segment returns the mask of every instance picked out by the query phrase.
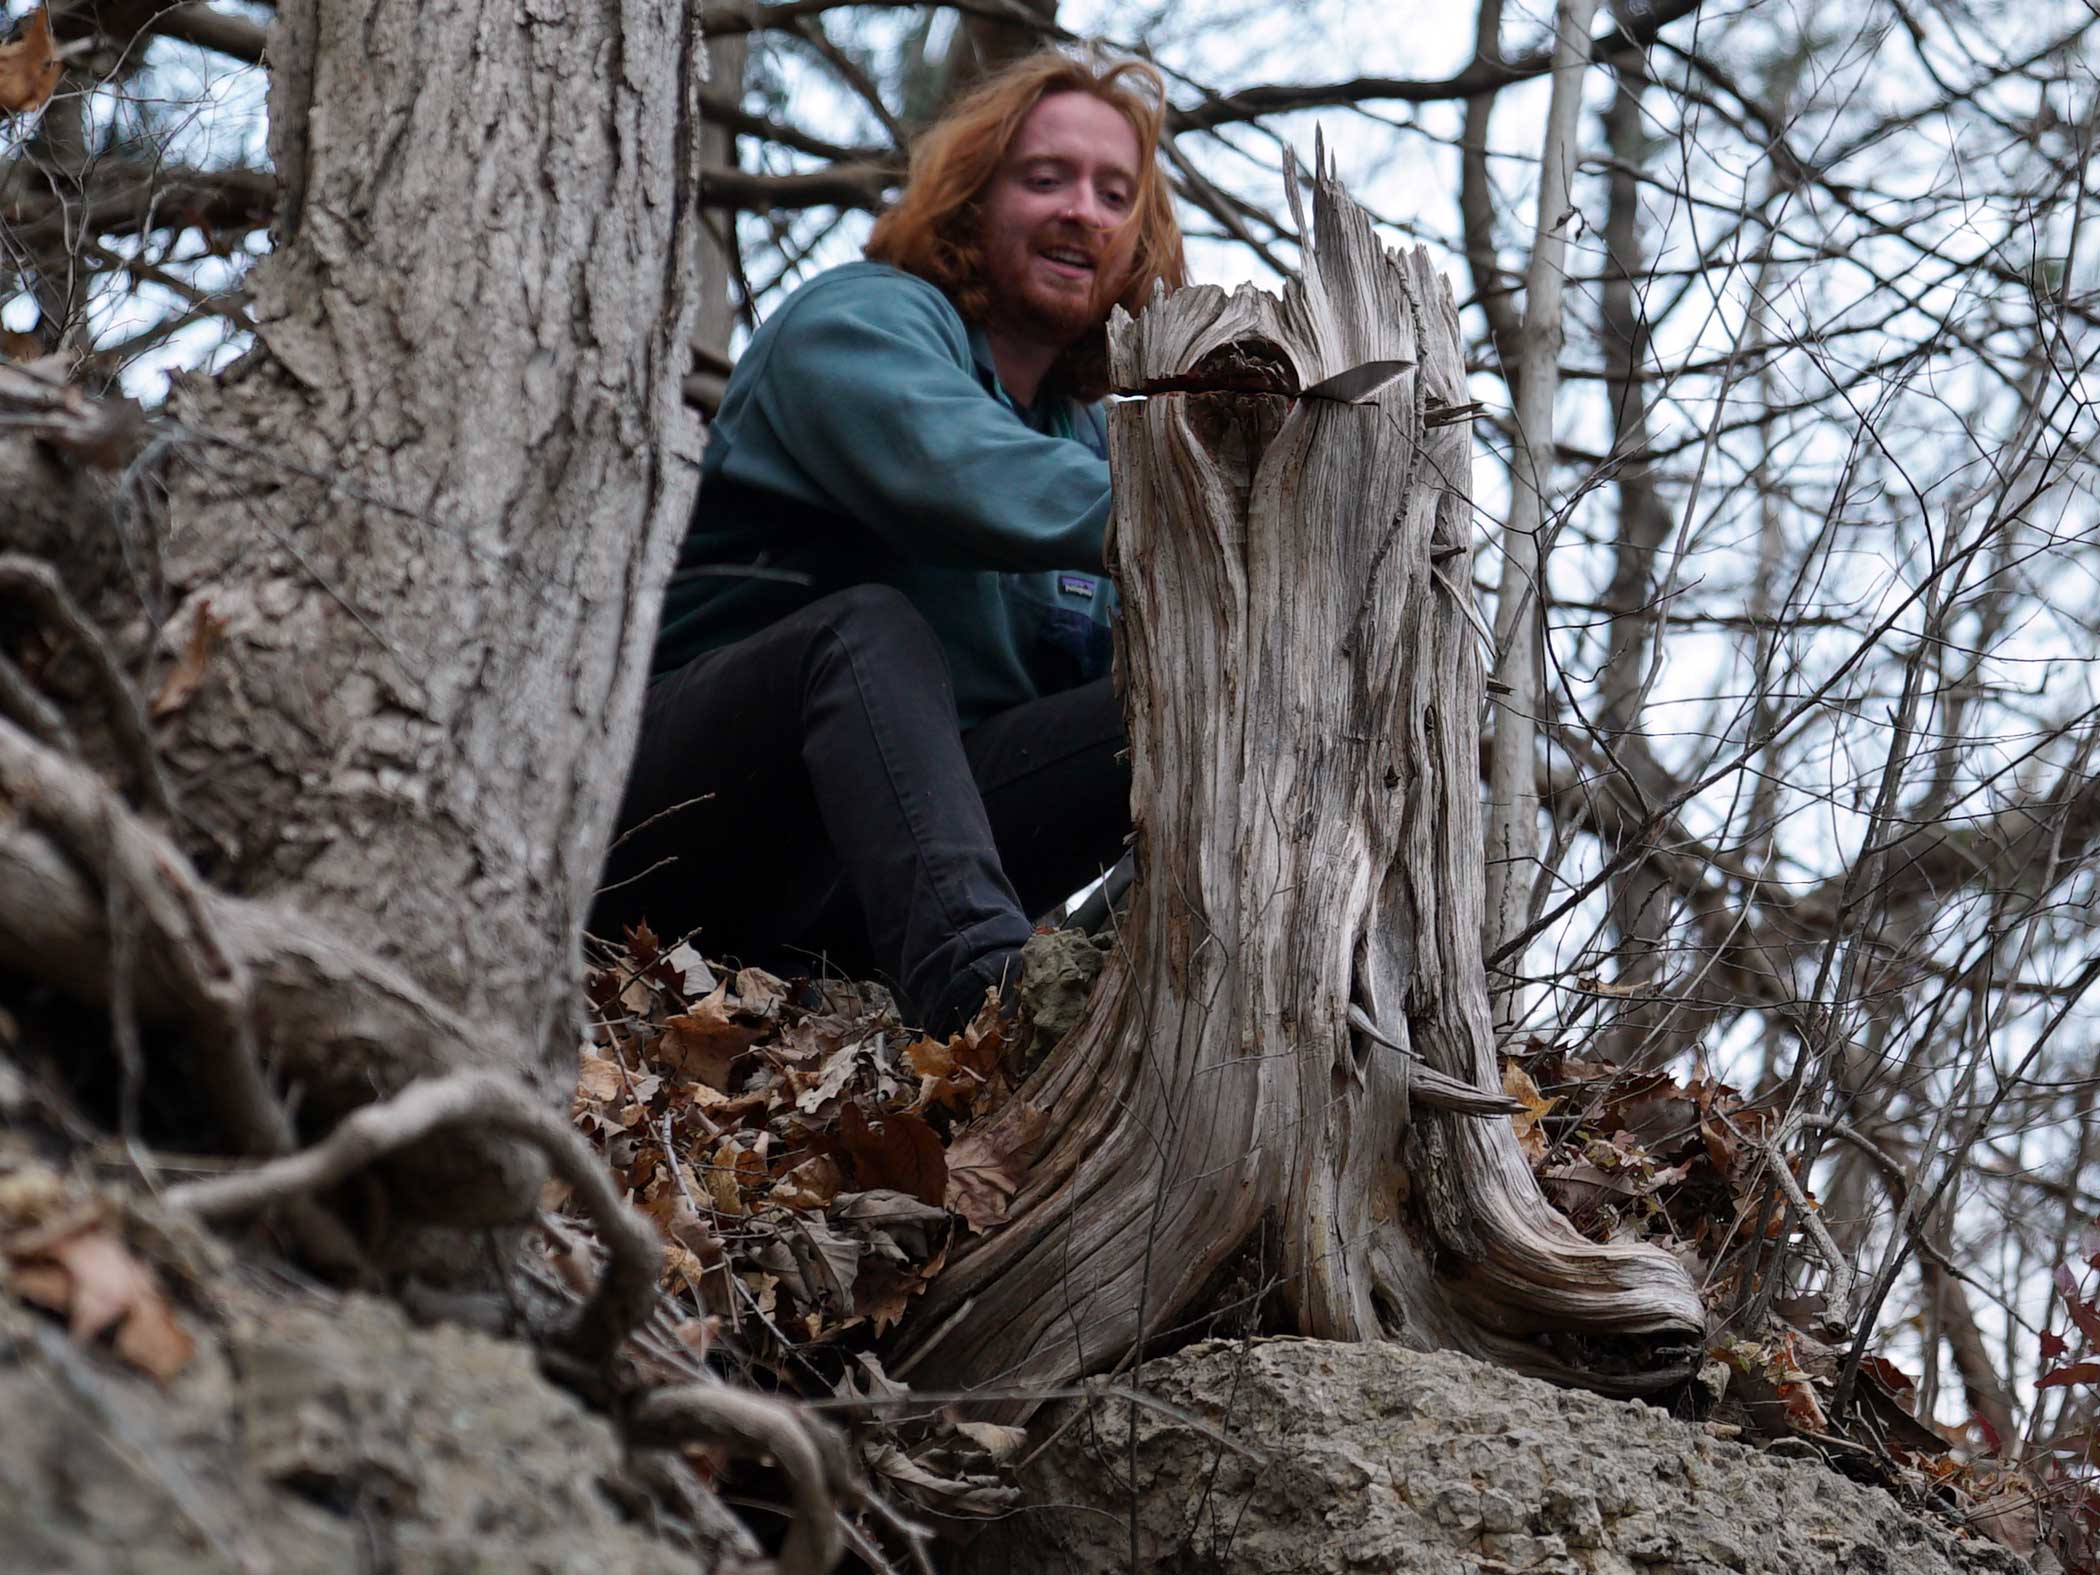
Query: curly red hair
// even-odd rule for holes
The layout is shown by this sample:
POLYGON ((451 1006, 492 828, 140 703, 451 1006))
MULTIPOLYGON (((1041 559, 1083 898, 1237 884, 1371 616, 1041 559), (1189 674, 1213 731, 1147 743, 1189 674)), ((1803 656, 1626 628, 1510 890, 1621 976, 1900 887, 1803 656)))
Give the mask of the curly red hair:
MULTIPOLYGON (((1014 62, 976 86, 915 141, 906 186, 897 201, 876 220, 864 255, 925 278, 947 293, 967 321, 985 322, 992 304, 978 232, 979 202, 1028 114, 1044 97, 1067 92, 1085 93, 1115 108, 1132 125, 1140 147, 1138 186, 1126 223, 1136 228, 1128 277, 1113 302, 1134 313, 1149 299, 1157 282, 1176 289, 1186 281, 1183 245, 1166 180, 1157 164, 1165 111, 1164 81, 1155 68, 1133 58, 1106 64, 1046 50, 1014 62)), ((1084 336, 1053 366, 1047 385, 1082 399, 1097 399, 1107 390, 1105 336, 1097 331, 1084 336)))

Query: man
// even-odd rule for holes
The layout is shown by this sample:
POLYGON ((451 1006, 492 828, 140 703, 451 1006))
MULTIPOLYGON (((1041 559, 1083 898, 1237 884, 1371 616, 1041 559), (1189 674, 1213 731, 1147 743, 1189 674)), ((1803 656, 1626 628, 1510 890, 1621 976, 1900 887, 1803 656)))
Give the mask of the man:
POLYGON ((1100 575, 1109 507, 1103 322, 1116 303, 1136 310, 1159 283, 1182 283, 1182 245, 1157 157, 1164 94, 1157 73, 1135 61, 1104 68, 1049 52, 1014 64, 979 87, 919 140, 905 191, 872 231, 867 258, 812 279, 755 334, 731 378, 706 456, 697 510, 665 606, 639 748, 596 926, 648 916, 661 932, 697 926, 708 949, 787 966, 812 961, 889 979, 909 1017, 947 1033, 1013 977, 1030 918, 1112 861, 1129 823, 1121 719, 1107 673, 1112 589, 1100 575))

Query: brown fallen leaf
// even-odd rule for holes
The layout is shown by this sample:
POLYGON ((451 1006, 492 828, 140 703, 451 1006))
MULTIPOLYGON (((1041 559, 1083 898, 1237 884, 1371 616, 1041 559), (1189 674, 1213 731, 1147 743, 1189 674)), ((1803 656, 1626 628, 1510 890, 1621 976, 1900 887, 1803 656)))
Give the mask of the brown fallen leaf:
POLYGON ((890 1114, 871 1121, 859 1105, 849 1104, 842 1111, 840 1129, 842 1143, 852 1163, 856 1184, 863 1189, 893 1188, 930 1204, 940 1204, 945 1197, 949 1178, 946 1158, 939 1138, 923 1119, 907 1113, 890 1114))
POLYGON ((620 1095, 623 1085, 620 1067, 613 1060, 593 1055, 585 1055, 581 1059, 575 1097, 578 1101, 609 1102, 620 1095))
POLYGON ((926 1291, 926 1281, 921 1275, 884 1264, 874 1264, 863 1268, 854 1286, 854 1314, 866 1320, 876 1335, 885 1334, 900 1321, 912 1299, 926 1291))
POLYGON ((1026 1428, 981 1422, 959 1421, 953 1423, 957 1431, 992 1457, 993 1461, 1003 1463, 1015 1455, 1029 1442, 1026 1428))
POLYGON ((19 39, 0 45, 0 112, 29 113, 41 108, 49 99, 60 81, 62 66, 53 41, 47 8, 40 8, 25 19, 19 39))
POLYGON ((861 1044, 850 1044, 836 1051, 827 1058, 817 1073, 807 1079, 807 1085, 795 1101, 796 1108, 806 1114, 817 1113, 821 1107, 841 1094, 854 1075, 857 1062, 865 1055, 867 1047, 861 1044))
POLYGON ((182 710, 193 698, 202 684, 211 652, 226 628, 226 622, 212 614, 209 599, 202 599, 196 605, 190 634, 183 651, 167 674, 149 707, 150 715, 157 721, 182 710))
POLYGON ((663 1063, 725 1093, 736 1092, 732 1077, 736 1064, 764 1030, 733 1021, 725 982, 685 1013, 667 1017, 653 1054, 663 1063))
POLYGON ((1503 1091, 1525 1107, 1511 1116, 1521 1149, 1527 1162, 1535 1166, 1544 1160, 1550 1148, 1549 1141, 1540 1124, 1560 1101, 1544 1097, 1526 1071, 1513 1060, 1503 1066, 1503 1091))
POLYGON ((745 1013, 770 1020, 777 1016, 785 1000, 787 988, 784 981, 762 969, 747 967, 736 971, 735 982, 739 1006, 745 1013))
POLYGON ((17 1265, 13 1286, 23 1298, 66 1314, 73 1339, 87 1345, 114 1329, 114 1347, 121 1358, 163 1383, 175 1376, 194 1355, 194 1342, 176 1321, 152 1273, 108 1227, 87 1229, 50 1245, 40 1260, 17 1265))
POLYGON ((741 1215, 747 1212, 746 1196, 766 1183, 767 1173, 763 1157, 733 1137, 723 1140, 706 1163, 703 1172, 704 1185, 718 1211, 732 1215, 741 1215))
POLYGON ((782 1175, 768 1194, 769 1201, 788 1209, 798 1211, 822 1208, 831 1203, 845 1187, 846 1179, 844 1170, 836 1159, 828 1155, 816 1155, 797 1164, 782 1175))
POLYGON ((1033 1104, 1013 1104, 986 1126, 969 1132, 947 1151, 948 1183, 944 1203, 975 1231, 983 1232, 1004 1221, 1012 1199, 1028 1169, 1032 1151, 1046 1124, 1046 1114, 1033 1104))

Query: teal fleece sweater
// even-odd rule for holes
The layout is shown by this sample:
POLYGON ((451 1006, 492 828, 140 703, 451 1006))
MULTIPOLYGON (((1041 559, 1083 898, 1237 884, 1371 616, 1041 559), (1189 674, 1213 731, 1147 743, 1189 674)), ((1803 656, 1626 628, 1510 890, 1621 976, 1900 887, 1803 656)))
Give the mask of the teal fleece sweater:
POLYGON ((934 285, 886 265, 858 262, 827 271, 802 287, 763 323, 736 366, 704 456, 700 496, 665 603, 653 666, 660 674, 761 629, 820 597, 856 584, 887 583, 906 595, 932 626, 947 655, 962 726, 1105 672, 1113 592, 1101 569, 1110 498, 1105 425, 1099 409, 1054 396, 1020 407, 1001 388, 984 341, 934 285))

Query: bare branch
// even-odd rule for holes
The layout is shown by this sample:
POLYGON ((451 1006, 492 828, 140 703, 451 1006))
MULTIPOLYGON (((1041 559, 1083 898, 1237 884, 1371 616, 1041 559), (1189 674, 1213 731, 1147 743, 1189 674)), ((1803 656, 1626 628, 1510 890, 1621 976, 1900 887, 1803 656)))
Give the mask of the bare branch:
POLYGON ((708 207, 776 211, 835 206, 876 211, 901 178, 901 170, 880 165, 846 164, 823 170, 780 175, 762 175, 736 169, 711 169, 703 172, 701 187, 702 203, 708 207))

